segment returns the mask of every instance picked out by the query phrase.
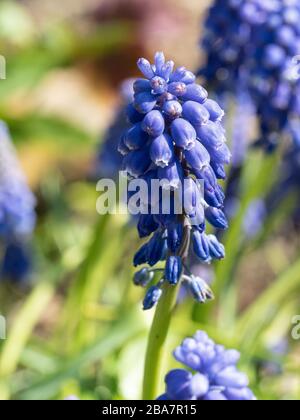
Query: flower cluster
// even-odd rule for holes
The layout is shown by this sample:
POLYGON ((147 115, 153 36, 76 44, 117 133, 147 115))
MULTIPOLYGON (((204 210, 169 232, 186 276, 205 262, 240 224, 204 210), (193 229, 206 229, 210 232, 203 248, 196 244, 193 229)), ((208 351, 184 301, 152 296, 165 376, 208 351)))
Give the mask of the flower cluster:
POLYGON ((215 0, 214 4, 210 10, 206 23, 206 29, 203 44, 207 54, 207 63, 200 73, 217 93, 236 93, 238 89, 247 89, 252 96, 260 122, 260 143, 265 146, 267 150, 272 150, 278 142, 280 136, 287 134, 292 135, 290 127, 294 120, 300 117, 300 77, 297 59, 300 53, 300 31, 299 27, 300 13, 300 4, 298 0, 215 0))
POLYGON ((129 124, 127 116, 127 105, 133 102, 133 87, 134 79, 128 79, 123 82, 121 86, 120 92, 122 103, 118 109, 111 125, 108 129, 100 145, 100 149, 95 164, 93 177, 102 178, 109 178, 116 179, 118 175, 120 167, 122 163, 122 157, 118 150, 119 139, 125 131, 129 128, 129 124))
POLYGON ((27 235, 32 233, 35 223, 35 199, 28 186, 25 179, 18 161, 14 148, 10 139, 8 131, 4 123, 0 122, 0 127, 0 237, 5 239, 18 237, 27 235))
MULTIPOLYGON (((162 293, 161 286, 166 281, 175 286, 182 278, 198 301, 203 302, 213 295, 203 280, 190 274, 184 275, 185 263, 191 248, 200 260, 207 263, 214 259, 223 259, 226 251, 214 235, 205 234, 206 220, 216 228, 227 229, 227 220, 222 210, 225 196, 217 180, 226 178, 224 166, 229 163, 231 156, 226 143, 225 132, 221 123, 224 113, 218 103, 208 98, 208 93, 203 87, 197 84, 195 75, 183 67, 175 69, 173 61, 165 61, 163 53, 156 53, 154 66, 143 58, 138 61, 138 66, 145 77, 134 81, 134 102, 127 107, 127 113, 132 126, 119 141, 119 152, 124 155, 123 168, 131 179, 143 180, 149 187, 150 192, 142 201, 142 210, 139 217, 138 230, 141 238, 152 237, 134 256, 134 266, 148 264, 151 268, 161 261, 166 260, 163 278, 148 290, 143 307, 147 310, 156 304, 162 293), (159 181, 160 188, 155 205, 156 211, 153 211, 153 195, 150 191, 154 181, 159 181), (167 194, 170 202, 168 212, 164 207, 164 198, 167 194), (177 202, 181 203, 179 211, 177 202)), ((153 281, 154 273, 152 269, 144 268, 135 275, 135 283, 144 286, 153 281)))
POLYGON ((168 373, 165 379, 166 385, 166 392, 157 399, 164 400, 255 400, 253 393, 248 387, 249 383, 247 376, 239 371, 236 366, 240 358, 240 354, 235 350, 226 350, 222 345, 217 345, 209 338, 205 332, 199 331, 192 338, 188 338, 183 341, 182 345, 177 348, 174 353, 175 359, 197 373, 193 373, 185 369, 175 369, 168 373))

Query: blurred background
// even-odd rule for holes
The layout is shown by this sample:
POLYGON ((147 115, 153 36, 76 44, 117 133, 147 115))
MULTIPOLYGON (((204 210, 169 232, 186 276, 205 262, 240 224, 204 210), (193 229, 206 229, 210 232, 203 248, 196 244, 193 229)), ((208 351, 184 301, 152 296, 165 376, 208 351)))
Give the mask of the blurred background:
MULTIPOLYGON (((146 339, 153 313, 142 313, 141 306, 143 292, 132 284, 132 256, 140 244, 133 223, 123 216, 96 216, 96 183, 98 175, 105 176, 109 154, 102 163, 99 157, 103 140, 121 104, 120 85, 126 78, 137 76, 136 62, 139 57, 152 57, 155 51, 161 50, 178 64, 196 71, 202 59, 198 46, 201 33, 201 24, 210 1, 158 0, 56 0, 3 0, 0 4, 0 54, 6 58, 6 80, 0 80, 0 119, 7 124, 31 189, 36 197, 37 224, 32 238, 27 239, 24 259, 12 255, 11 270, 2 270, 0 282, 0 314, 7 319, 7 340, 0 340, 0 399, 63 399, 72 394, 82 399, 140 399, 146 339)), ((198 267, 202 275, 210 279, 217 298, 215 302, 200 308, 184 296, 176 314, 168 344, 170 351, 186 336, 204 328, 216 341, 242 351, 241 368, 249 374, 254 391, 259 399, 300 399, 300 342, 291 338, 293 316, 299 314, 300 266, 299 220, 297 211, 299 203, 299 190, 297 186, 279 205, 274 205, 271 217, 259 192, 266 193, 270 170, 262 175, 263 184, 249 194, 248 184, 255 175, 256 152, 249 152, 240 188, 233 192, 229 209, 243 208, 238 217, 254 221, 247 233, 241 223, 234 223, 236 212, 232 211, 234 228, 227 234, 227 259, 214 267, 198 267), (242 245, 231 255, 229 246, 243 236, 242 245)), ((166 371, 176 364, 170 356, 166 362, 166 371)), ((0 244, 2 258, 5 252, 4 244, 0 244)), ((230 113, 226 122, 230 133, 230 113)))

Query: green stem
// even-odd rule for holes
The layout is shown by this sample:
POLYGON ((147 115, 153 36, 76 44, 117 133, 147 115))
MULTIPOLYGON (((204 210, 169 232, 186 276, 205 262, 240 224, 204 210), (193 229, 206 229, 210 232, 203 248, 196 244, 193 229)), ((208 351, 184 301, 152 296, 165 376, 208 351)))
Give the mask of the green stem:
POLYGON ((164 346, 168 333, 174 308, 176 304, 177 295, 179 286, 175 287, 166 284, 163 289, 163 294, 157 306, 149 337, 145 363, 143 390, 143 400, 155 400, 159 395, 162 378, 162 368, 164 356, 164 346))
MULTIPOLYGON (((170 326, 172 314, 176 304, 178 291, 180 286, 180 281, 177 286, 172 286, 167 283, 163 285, 163 293, 158 303, 151 329, 149 337, 145 363, 143 390, 143 400, 152 400, 158 397, 160 391, 160 387, 162 379, 162 367, 164 359, 164 352, 165 344, 170 326)), ((181 258, 184 266, 187 259, 191 238, 191 226, 189 220, 186 216, 182 216, 182 221, 184 229, 182 244, 178 254, 181 258)))

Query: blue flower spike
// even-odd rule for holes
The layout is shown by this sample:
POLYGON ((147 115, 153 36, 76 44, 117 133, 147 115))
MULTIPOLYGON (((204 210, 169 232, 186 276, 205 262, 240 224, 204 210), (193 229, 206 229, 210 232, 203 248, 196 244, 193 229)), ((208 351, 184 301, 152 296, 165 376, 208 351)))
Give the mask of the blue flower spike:
POLYGON ((0 240, 0 244, 3 249, 3 260, 1 261, 0 274, 1 278, 18 282, 26 279, 30 271, 31 265, 30 247, 28 247, 28 241, 32 234, 34 229, 36 220, 35 207, 36 201, 34 196, 30 190, 22 170, 7 127, 4 123, 0 121, 0 240))
MULTIPOLYGON (((188 271, 186 266, 188 257, 194 250, 201 261, 207 263, 225 256, 224 248, 215 237, 207 236, 205 232, 206 220, 215 227, 221 229, 227 229, 227 221, 222 210, 225 196, 217 180, 225 177, 225 166, 229 163, 231 155, 226 143, 225 131, 221 123, 224 112, 218 103, 208 98, 208 93, 204 88, 196 83, 196 75, 182 67, 176 69, 173 61, 166 61, 163 53, 159 52, 155 56, 154 65, 144 58, 138 59, 138 66, 143 76, 135 81, 133 102, 128 107, 128 117, 131 125, 121 137, 119 149, 123 157, 123 167, 128 173, 129 179, 145 180, 151 190, 142 201, 144 212, 139 215, 138 230, 141 238, 151 237, 134 256, 134 266, 147 265, 151 268, 144 267, 134 277, 134 283, 144 287, 152 282, 155 265, 160 264, 162 276, 157 285, 150 285, 144 303, 144 309, 151 309, 161 297, 163 283, 168 283, 174 287, 179 284, 188 271), (152 185, 154 180, 159 183, 159 192, 156 198, 156 211, 153 211, 153 203, 148 201, 153 195, 152 185), (169 195, 169 207, 165 208, 164 198, 169 195)), ((213 296, 202 284, 203 291, 195 292, 196 284, 191 276, 190 281, 195 287, 190 287, 191 293, 200 303, 213 296)))
POLYGON ((226 350, 223 346, 215 344, 208 336, 205 332, 199 331, 191 338, 186 338, 181 345, 174 352, 174 356, 176 360, 186 366, 187 369, 176 369, 171 371, 167 374, 165 379, 166 387, 166 392, 157 399, 160 400, 183 400, 222 401, 226 400, 241 401, 252 401, 256 399, 253 393, 249 388, 249 381, 246 375, 238 370, 236 365, 240 358, 239 352, 235 350, 226 350))
MULTIPOLYGON (((300 33, 299 29, 300 13, 300 2, 296 0, 215 0, 209 10, 205 25, 204 37, 202 43, 207 55, 206 63, 199 71, 212 91, 223 97, 229 94, 238 97, 241 91, 248 93, 254 105, 260 128, 260 137, 256 144, 263 146, 269 153, 274 150, 282 137, 288 136, 295 141, 290 129, 294 121, 300 119, 300 67, 299 63, 300 49, 300 33)), ((207 109, 216 119, 221 112, 209 103, 207 109)))

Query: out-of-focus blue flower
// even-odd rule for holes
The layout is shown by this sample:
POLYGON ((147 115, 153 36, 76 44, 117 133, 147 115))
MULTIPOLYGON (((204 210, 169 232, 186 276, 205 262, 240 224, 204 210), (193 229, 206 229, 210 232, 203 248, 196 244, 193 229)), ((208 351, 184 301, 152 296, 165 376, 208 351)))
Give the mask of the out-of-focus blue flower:
POLYGON ((1 278, 18 283, 22 282, 27 278, 30 273, 32 266, 30 249, 28 243, 14 241, 7 244, 5 248, 4 253, 1 270, 1 278))
POLYGON ((79 401, 80 399, 75 395, 71 395, 67 397, 63 400, 68 401, 79 401))
POLYGON ((35 199, 29 188, 24 176, 17 158, 16 153, 9 136, 7 128, 4 123, 0 122, 0 237, 5 240, 31 234, 34 228, 36 218, 34 209, 35 205, 35 199))
MULTIPOLYGON (((260 233, 269 214, 273 214, 282 204, 286 200, 293 195, 294 206, 289 215, 289 221, 293 222, 296 227, 299 226, 300 216, 300 148, 294 147, 286 152, 282 160, 279 170, 279 174, 278 181, 264 199, 258 198, 250 202, 244 216, 243 225, 243 232, 247 239, 253 239, 259 233, 260 233)), ((235 168, 232 172, 229 181, 226 193, 225 212, 226 216, 230 220, 235 217, 239 209, 240 203, 239 194, 240 190, 239 185, 240 168, 235 168)))
POLYGON ((223 346, 215 344, 208 336, 205 332, 199 331, 192 338, 188 338, 183 341, 182 345, 177 348, 174 353, 176 360, 184 364, 189 370, 183 369, 176 369, 169 372, 165 378, 166 386, 166 392, 157 399, 161 400, 237 400, 255 400, 254 393, 248 388, 249 382, 247 376, 239 371, 236 365, 240 358, 240 354, 235 350, 226 350, 223 346))
POLYGON ((283 337, 273 343, 269 343, 267 347, 268 353, 269 353, 267 358, 258 358, 256 361, 257 371, 260 376, 275 376, 282 375, 284 371, 284 360, 287 356, 290 349, 289 340, 285 337, 283 337))
POLYGON ((300 146, 292 150, 289 150, 286 154, 282 163, 282 167, 280 171, 281 179, 277 186, 278 193, 278 198, 282 200, 283 196, 293 191, 299 196, 300 186, 300 146))
POLYGON ((237 92, 236 98, 236 104, 233 118, 232 137, 231 149, 232 155, 232 165, 234 168, 238 168, 242 166, 246 158, 249 145, 250 145, 251 136, 251 132, 254 125, 255 109, 250 97, 245 90, 240 90, 242 91, 237 92))
POLYGON ((93 178, 106 178, 117 179, 121 164, 122 164, 122 157, 118 150, 119 141, 124 132, 129 128, 129 125, 127 113, 127 105, 133 101, 133 87, 134 79, 129 79, 124 81, 120 88, 120 92, 122 103, 119 107, 112 123, 105 134, 99 148, 99 152, 93 169, 93 178))
POLYGON ((19 164, 15 150, 11 141, 7 127, 3 122, 0 122, 0 246, 2 250, 3 258, 1 265, 1 277, 18 281, 20 281, 27 276, 30 266, 30 262, 29 251, 26 247, 26 241, 33 231, 35 224, 36 217, 35 212, 35 199, 29 188, 19 164))
MULTIPOLYGON (((259 234, 262 229, 268 215, 271 209, 268 206, 266 200, 258 198, 251 201, 248 206, 245 212, 242 227, 242 229, 245 239, 250 240, 254 238, 259 234)), ((236 216, 239 211, 241 203, 239 195, 240 191, 240 187, 239 183, 240 177, 240 166, 232 170, 229 178, 228 187, 226 192, 225 213, 228 219, 231 220, 236 217, 236 216)))
POLYGON ((253 238, 260 232, 267 217, 268 212, 265 201, 261 199, 258 199, 251 202, 247 210, 244 218, 243 225, 244 232, 249 239, 253 238))
MULTIPOLYGON (((225 249, 213 235, 206 235, 205 231, 206 221, 221 229, 227 228, 227 220, 222 210, 225 196, 217 180, 225 178, 225 165, 229 163, 231 155, 226 143, 225 131, 221 123, 224 113, 218 103, 208 98, 207 90, 197 84, 195 75, 183 67, 175 69, 173 61, 166 61, 163 53, 156 53, 154 64, 143 58, 138 61, 138 66, 144 77, 136 80, 134 84, 134 100, 127 108, 128 116, 132 125, 120 139, 119 150, 124 157, 123 168, 131 178, 144 180, 150 189, 150 193, 141 199, 143 208, 138 223, 138 230, 141 238, 152 235, 151 239, 138 251, 134 258, 134 265, 148 264, 152 267, 161 261, 167 260, 163 280, 157 285, 152 285, 147 294, 144 307, 148 309, 156 303, 160 296, 159 291, 164 280, 173 285, 178 284, 184 271, 187 258, 193 250, 201 262, 208 263, 215 259, 225 258, 225 249), (149 203, 149 195, 153 199, 152 181, 160 181, 155 211, 153 211, 153 200, 149 203), (164 197, 168 194, 170 207, 167 211, 164 207, 164 197)), ((202 283, 202 297, 198 298, 200 291, 198 287, 197 300, 203 301, 210 296, 202 283)), ((196 280, 191 276, 190 284, 196 286, 196 280)))
POLYGON ((300 148, 299 146, 287 151, 285 155, 280 168, 280 178, 268 196, 265 203, 268 213, 274 212, 285 200, 292 196, 294 197, 294 202, 295 204, 291 216, 289 220, 298 228, 300 224, 300 148))
POLYGON ((235 94, 241 89, 246 89, 253 99, 260 124, 260 143, 268 150, 273 150, 282 135, 291 134, 290 125, 292 120, 300 117, 300 88, 299 65, 297 58, 300 53, 300 32, 299 28, 300 10, 300 4, 298 0, 215 0, 213 5, 210 9, 206 22, 206 29, 203 42, 204 47, 207 53, 207 63, 200 71, 213 90, 220 94, 229 93, 235 94))

